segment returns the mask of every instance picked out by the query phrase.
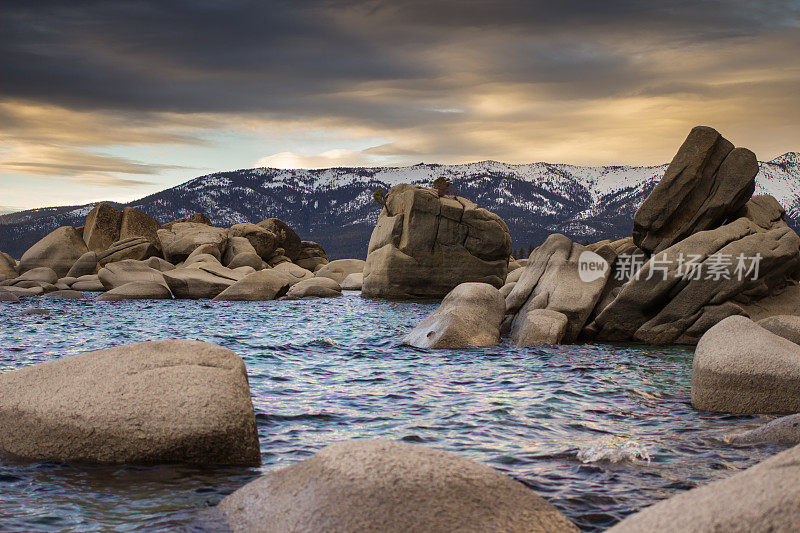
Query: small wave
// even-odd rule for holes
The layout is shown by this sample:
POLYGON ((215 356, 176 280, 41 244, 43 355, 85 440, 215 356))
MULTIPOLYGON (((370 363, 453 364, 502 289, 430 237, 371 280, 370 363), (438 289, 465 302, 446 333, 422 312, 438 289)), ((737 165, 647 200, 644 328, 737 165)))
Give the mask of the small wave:
POLYGON ((647 449, 640 443, 634 440, 625 440, 618 438, 612 439, 604 439, 585 448, 581 448, 577 454, 577 458, 583 463, 592 463, 602 461, 606 461, 616 463, 627 461, 645 460, 649 463, 651 459, 647 449))

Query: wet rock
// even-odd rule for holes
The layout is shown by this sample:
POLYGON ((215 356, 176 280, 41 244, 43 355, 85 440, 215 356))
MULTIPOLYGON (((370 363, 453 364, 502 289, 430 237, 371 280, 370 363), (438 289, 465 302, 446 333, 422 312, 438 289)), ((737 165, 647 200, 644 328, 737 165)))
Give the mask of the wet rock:
POLYGON ((609 246, 604 246, 593 252, 560 234, 551 234, 543 244, 534 250, 526 267, 506 299, 506 313, 517 315, 511 335, 518 339, 524 337, 521 331, 513 331, 532 323, 524 317, 536 309, 547 309, 567 316, 568 324, 563 339, 563 343, 575 343, 602 294, 611 272, 610 265, 615 260, 615 254, 609 246), (596 265, 590 276, 580 270, 589 264, 596 265))
POLYGON ((329 262, 322 267, 313 274, 317 277, 327 277, 341 284, 348 275, 356 273, 362 273, 367 262, 357 259, 340 259, 329 262))
POLYGON ((178 463, 235 465, 259 465, 260 458, 256 423, 243 361, 233 352, 208 343, 183 339, 140 343, 64 357, 0 374, 0 455, 22 461, 53 461, 73 463, 128 464, 178 463))
POLYGON ((519 314, 512 325, 512 339, 518 347, 526 347, 542 345, 553 345, 562 343, 568 327, 568 318, 565 314, 549 309, 533 309, 528 312, 519 314))
POLYGON ((500 335, 500 327, 505 315, 505 304, 498 290, 491 285, 483 283, 464 283, 459 285, 446 295, 439 307, 403 338, 403 343, 420 348, 461 348, 469 346, 486 346, 498 344, 500 335))
POLYGON ((733 444, 766 443, 772 443, 787 446, 792 446, 800 444, 800 414, 794 414, 773 420, 756 429, 743 433, 728 436, 726 440, 733 444))
POLYGON ((51 310, 40 308, 30 308, 22 311, 17 315, 21 316, 34 315, 39 315, 46 316, 51 314, 51 310))
POLYGON ((402 183, 391 189, 370 240, 364 274, 363 296, 381 298, 441 298, 462 282, 484 282, 499 288, 505 282, 511 249, 511 241, 507 226, 498 216, 461 197, 440 197, 432 190, 402 183))
POLYGON ((159 229, 157 234, 164 258, 169 262, 175 264, 186 260, 192 252, 199 247, 205 245, 212 245, 217 251, 217 256, 221 258, 227 243, 227 230, 200 223, 182 222, 173 224, 169 229, 159 229))
POLYGON ((134 281, 119 286, 97 297, 95 301, 111 301, 132 300, 147 299, 145 300, 162 299, 172 299, 172 295, 169 289, 164 284, 150 281, 134 281))
POLYGON ((608 533, 673 532, 748 532, 753 531, 790 532, 796 531, 800 512, 800 484, 796 483, 800 475, 800 447, 796 446, 731 477, 679 494, 645 509, 629 517, 610 529, 608 533))
POLYGON ((795 343, 800 345, 800 316, 778 315, 766 318, 758 321, 758 325, 771 332, 795 343))
POLYGON ((21 257, 18 269, 20 273, 42 267, 50 268, 57 273, 57 277, 65 276, 78 259, 88 251, 81 235, 73 228, 69 226, 63 226, 54 230, 29 248, 21 257))
POLYGON ((325 277, 319 278, 312 277, 298 282, 291 285, 286 295, 288 299, 321 298, 338 297, 342 295, 342 291, 340 285, 333 280, 325 277))
POLYGON ((636 245, 649 253, 657 253, 698 232, 719 227, 743 206, 753 194, 758 165, 755 155, 750 150, 735 147, 712 128, 700 126, 693 129, 676 154, 664 175, 634 216, 633 238, 636 245))
POLYGON ((92 209, 87 216, 82 236, 83 240, 90 251, 101 252, 109 248, 112 244, 120 239, 120 231, 123 215, 122 211, 104 202, 102 202, 92 209))
POLYGON ((692 374, 691 396, 693 407, 703 410, 747 414, 783 414, 800 412, 800 346, 761 327, 748 318, 740 316, 732 316, 723 320, 708 330, 699 341, 695 353, 692 374))
POLYGON ((552 532, 579 531, 566 517, 527 487, 489 467, 451 453, 418 445, 376 440, 354 440, 328 446, 304 461, 262 476, 225 498, 219 505, 234 532, 255 531, 323 531, 332 533, 380 531, 386 533, 420 531, 439 533, 455 531, 552 532))
MULTIPOLYGON (((126 260, 118 262, 108 264, 98 272, 98 278, 106 290, 111 290, 131 282, 151 282, 158 283, 167 286, 163 273, 150 267, 142 261, 126 260)), ((73 288, 77 289, 73 283, 73 288)))
POLYGON ((89 251, 79 257, 70 269, 67 274, 68 277, 80 278, 82 276, 96 274, 98 270, 97 252, 89 251))
POLYGON ((351 273, 341 282, 341 286, 343 290, 361 290, 363 285, 363 273, 351 273))
MULTIPOLYGON (((293 261, 299 257, 303 248, 302 242, 298 235, 282 220, 275 218, 271 218, 258 223, 257 225, 271 233, 275 236, 275 248, 282 248, 286 257, 293 261)), ((261 256, 266 258, 269 256, 261 256)))
POLYGON ((5 302, 16 303, 20 301, 17 295, 16 295, 11 292, 7 291, 0 287, 0 302, 5 302))

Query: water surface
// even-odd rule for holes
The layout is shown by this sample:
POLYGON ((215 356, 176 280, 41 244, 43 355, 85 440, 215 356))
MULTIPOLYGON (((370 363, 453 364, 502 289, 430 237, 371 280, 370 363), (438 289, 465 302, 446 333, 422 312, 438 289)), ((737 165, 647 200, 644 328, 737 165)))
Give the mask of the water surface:
POLYGON ((399 345, 398 338, 434 309, 437 304, 362 300, 355 292, 326 300, 251 302, 167 301, 102 302, 32 298, 17 304, 0 303, 0 372, 80 352, 140 341, 175 338, 206 340, 237 352, 247 365, 258 425, 263 465, 259 468, 206 469, 178 466, 130 467, 91 467, 46 463, 22 465, 0 461, 0 530, 80 531, 106 529, 142 531, 169 528, 199 531, 209 527, 201 512, 256 476, 302 460, 329 443, 355 438, 385 438, 437 447, 487 464, 530 486, 587 531, 602 530, 635 511, 674 494, 731 475, 781 450, 772 445, 733 447, 723 442, 722 435, 755 427, 764 419, 694 411, 690 404, 691 348, 624 345, 586 345, 518 349, 508 343, 482 349, 424 351, 399 345), (624 444, 632 457, 617 463, 600 458, 624 444), (17 315, 29 306, 52 309, 52 316, 17 315))

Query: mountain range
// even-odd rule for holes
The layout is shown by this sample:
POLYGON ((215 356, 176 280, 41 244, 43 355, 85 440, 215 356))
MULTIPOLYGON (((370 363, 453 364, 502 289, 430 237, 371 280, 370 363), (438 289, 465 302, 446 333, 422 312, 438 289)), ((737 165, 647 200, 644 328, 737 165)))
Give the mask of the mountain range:
MULTIPOLYGON (((257 222, 270 217, 283 219, 305 240, 322 243, 330 258, 363 257, 381 207, 371 200, 374 190, 402 183, 428 184, 438 176, 450 177, 456 193, 501 216, 509 226, 515 251, 537 245, 551 233, 560 232, 579 242, 619 238, 631 234, 633 214, 665 172, 667 166, 609 166, 587 167, 562 164, 539 163, 514 165, 491 161, 456 165, 420 164, 406 167, 336 168, 313 170, 259 168, 220 172, 202 176, 127 204, 111 203, 119 207, 129 205, 145 212, 163 223, 199 212, 205 213, 215 225, 225 227, 241 222, 257 222)), ((48 207, 0 215, 0 250, 19 258, 26 249, 53 229, 62 225, 82 226, 87 213, 97 204, 78 206, 48 207)), ((800 152, 790 152, 760 164, 755 194, 771 194, 785 207, 789 224, 797 231, 800 220, 800 152)))

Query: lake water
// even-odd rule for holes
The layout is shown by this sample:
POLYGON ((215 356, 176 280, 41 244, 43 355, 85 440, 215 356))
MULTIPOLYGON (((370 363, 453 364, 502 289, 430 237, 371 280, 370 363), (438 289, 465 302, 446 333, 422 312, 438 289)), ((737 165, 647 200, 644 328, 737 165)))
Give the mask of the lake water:
POLYGON ((635 511, 684 490, 732 475, 781 450, 771 445, 736 447, 724 443, 723 434, 757 427, 764 419, 694 411, 690 406, 691 348, 629 345, 584 345, 519 349, 506 342, 493 348, 425 351, 400 346, 398 338, 434 309, 436 304, 363 300, 356 292, 325 300, 252 302, 158 301, 101 302, 34 298, 18 304, 0 303, 0 372, 76 353, 141 341, 176 338, 206 340, 237 352, 246 362, 257 417, 263 465, 259 468, 202 469, 179 466, 135 467, 90 467, 48 463, 20 465, 0 461, 0 530, 152 530, 166 528, 200 531, 209 528, 202 511, 260 474, 300 461, 329 443, 355 438, 386 438, 437 447, 485 463, 530 486, 586 531, 602 530, 635 511), (28 306, 52 309, 51 316, 17 315, 28 306), (628 457, 617 463, 602 458, 614 455, 628 457))

